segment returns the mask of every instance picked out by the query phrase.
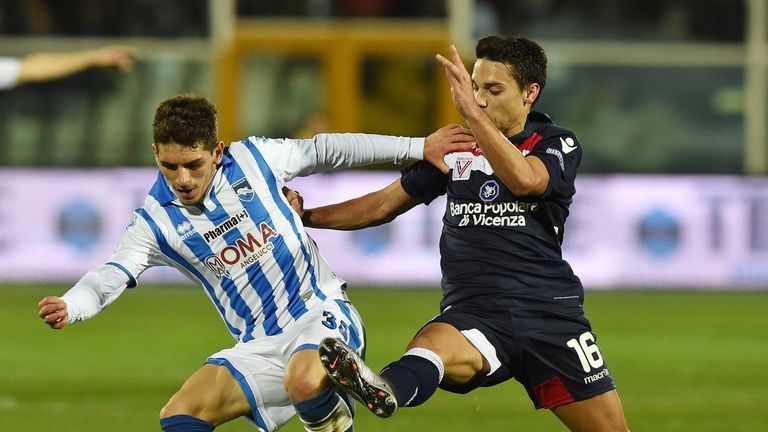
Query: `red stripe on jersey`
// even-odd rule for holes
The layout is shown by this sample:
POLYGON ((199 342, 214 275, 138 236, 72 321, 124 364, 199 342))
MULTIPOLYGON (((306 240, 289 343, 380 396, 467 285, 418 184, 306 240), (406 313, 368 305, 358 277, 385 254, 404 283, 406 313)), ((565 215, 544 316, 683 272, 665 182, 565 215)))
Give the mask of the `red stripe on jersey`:
POLYGON ((537 133, 534 133, 521 144, 515 146, 522 152, 528 151, 526 152, 530 153, 535 146, 543 137, 537 133))
MULTIPOLYGON (((521 152, 525 152, 527 150, 528 153, 532 151, 535 146, 543 137, 537 133, 534 132, 530 137, 525 140, 522 144, 518 145, 513 143, 521 152)), ((446 154, 457 153, 469 152, 476 156, 481 156, 484 154, 482 150, 479 145, 475 145, 471 150, 461 150, 453 151, 446 154)))
POLYGON ((549 409, 554 409, 558 407, 576 401, 572 395, 562 382, 558 376, 533 387, 533 392, 541 407, 549 409))
POLYGON ((449 152, 446 154, 459 153, 471 153, 475 156, 481 156, 484 154, 481 148, 476 144, 475 144, 472 149, 468 150, 458 150, 449 152))

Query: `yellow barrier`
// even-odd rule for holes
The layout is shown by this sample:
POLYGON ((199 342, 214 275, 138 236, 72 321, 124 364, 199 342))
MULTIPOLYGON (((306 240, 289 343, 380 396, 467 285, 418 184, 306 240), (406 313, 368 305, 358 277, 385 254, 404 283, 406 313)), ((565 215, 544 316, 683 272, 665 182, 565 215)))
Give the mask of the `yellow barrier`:
MULTIPOLYGON (((319 60, 326 100, 324 109, 328 113, 331 131, 338 132, 361 131, 361 106, 362 62, 365 57, 371 55, 398 55, 446 53, 449 43, 447 25, 441 21, 408 20, 364 21, 357 20, 337 21, 277 20, 240 20, 237 25, 230 45, 221 51, 216 68, 216 95, 219 112, 219 135, 226 143, 237 137, 238 129, 237 125, 239 101, 238 94, 242 80, 241 70, 244 59, 255 54, 266 53, 270 54, 312 56, 319 60)), ((432 93, 432 102, 435 107, 433 128, 460 120, 451 100, 450 91, 441 68, 436 66, 435 86, 432 93)))

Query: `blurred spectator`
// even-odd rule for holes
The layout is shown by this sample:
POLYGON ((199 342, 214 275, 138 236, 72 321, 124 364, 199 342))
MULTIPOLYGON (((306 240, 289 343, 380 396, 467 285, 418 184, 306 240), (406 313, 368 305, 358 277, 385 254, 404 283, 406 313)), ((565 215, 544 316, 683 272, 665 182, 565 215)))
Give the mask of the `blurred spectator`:
POLYGON ((104 48, 64 53, 35 53, 22 58, 10 57, 0 57, 0 89, 8 89, 26 83, 48 81, 66 77, 93 68, 100 68, 115 67, 124 72, 132 71, 134 52, 131 48, 120 46, 109 46, 104 48))
POLYGON ((404 18, 432 18, 445 17, 446 13, 445 0, 423 0, 419 1, 403 0, 285 0, 278 2, 263 0, 238 0, 237 5, 237 16, 294 16, 329 17, 404 18))
POLYGON ((209 0, 168 0, 160 2, 151 0, 19 0, 17 1, 0 1, 0 34, 11 35, 110 36, 186 37, 206 37, 209 31, 208 16, 209 0))

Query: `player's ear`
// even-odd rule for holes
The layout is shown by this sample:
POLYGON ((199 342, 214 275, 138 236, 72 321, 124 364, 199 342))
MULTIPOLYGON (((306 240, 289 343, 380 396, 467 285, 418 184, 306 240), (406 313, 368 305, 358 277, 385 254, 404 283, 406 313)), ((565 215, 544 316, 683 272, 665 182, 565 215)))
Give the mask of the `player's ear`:
POLYGON ((157 143, 152 143, 152 148, 156 163, 159 164, 159 150, 157 145, 155 144, 157 143))
POLYGON ((540 87, 538 83, 533 83, 528 85, 524 93, 524 101, 528 104, 532 105, 537 99, 540 92, 540 87))
POLYGON ((225 146, 223 141, 218 141, 215 146, 213 150, 214 162, 218 165, 221 161, 223 157, 224 151, 225 146))

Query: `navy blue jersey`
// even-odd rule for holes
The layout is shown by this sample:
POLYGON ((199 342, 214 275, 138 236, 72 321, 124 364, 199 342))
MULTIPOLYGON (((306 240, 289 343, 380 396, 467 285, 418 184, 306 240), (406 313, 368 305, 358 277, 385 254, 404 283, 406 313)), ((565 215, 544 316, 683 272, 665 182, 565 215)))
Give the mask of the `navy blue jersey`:
POLYGON ((469 301, 490 307, 511 307, 522 315, 547 311, 559 314, 582 314, 583 287, 562 255, 561 246, 565 223, 575 190, 574 181, 581 158, 581 147, 572 131, 555 126, 547 115, 531 111, 523 131, 510 138, 510 142, 525 155, 541 158, 551 178, 545 192, 538 197, 518 197, 496 176, 480 148, 446 155, 445 160, 451 171, 445 175, 427 162, 418 162, 403 170, 401 184, 409 195, 427 203, 447 192, 446 212, 443 218, 444 226, 440 242, 443 298, 441 309, 460 302, 469 301))

